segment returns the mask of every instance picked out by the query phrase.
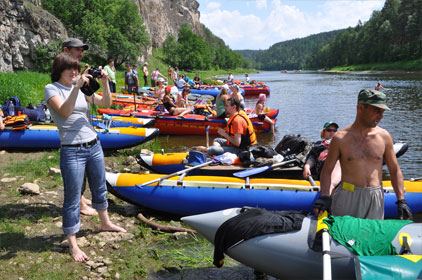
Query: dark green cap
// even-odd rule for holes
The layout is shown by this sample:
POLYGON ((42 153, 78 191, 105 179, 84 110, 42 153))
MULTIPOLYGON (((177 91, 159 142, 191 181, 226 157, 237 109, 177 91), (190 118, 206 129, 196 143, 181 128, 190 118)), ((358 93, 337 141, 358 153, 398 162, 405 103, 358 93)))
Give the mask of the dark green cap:
POLYGON ((358 104, 366 104, 381 108, 382 109, 387 110, 391 110, 386 104, 386 95, 382 92, 374 90, 369 90, 363 89, 359 92, 358 99, 358 104))
POLYGON ((326 122, 323 127, 324 129, 331 125, 334 125, 338 130, 339 127, 337 123, 330 121, 328 122, 326 122))

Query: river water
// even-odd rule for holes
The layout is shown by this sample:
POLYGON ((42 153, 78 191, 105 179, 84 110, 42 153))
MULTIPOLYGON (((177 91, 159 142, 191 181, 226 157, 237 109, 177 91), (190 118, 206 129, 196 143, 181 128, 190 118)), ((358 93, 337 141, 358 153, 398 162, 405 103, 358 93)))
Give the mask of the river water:
MULTIPOLYGON (((331 73, 323 72, 304 71, 297 73, 263 72, 249 75, 250 79, 264 82, 270 87, 271 93, 267 100, 267 107, 280 109, 274 137, 270 134, 258 135, 259 144, 274 146, 287 134, 299 134, 310 137, 313 141, 319 140, 319 133, 324 123, 328 121, 336 121, 341 128, 353 123, 355 118, 357 97, 359 91, 364 88, 373 89, 377 82, 381 82, 388 99, 387 104, 393 110, 384 112, 384 117, 379 125, 389 131, 395 142, 402 141, 409 143, 409 150, 398 160, 405 179, 413 178, 422 176, 422 131, 421 127, 422 115, 422 73, 331 73)), ((205 145, 205 134, 203 137, 197 136, 160 136, 159 140, 163 148, 167 151, 182 151, 191 146, 198 145, 205 145)), ((247 107, 255 107, 256 98, 246 98, 247 107)), ((235 76, 235 79, 243 79, 243 76, 235 76)), ((388 172, 384 172, 384 177, 388 179, 388 172)))

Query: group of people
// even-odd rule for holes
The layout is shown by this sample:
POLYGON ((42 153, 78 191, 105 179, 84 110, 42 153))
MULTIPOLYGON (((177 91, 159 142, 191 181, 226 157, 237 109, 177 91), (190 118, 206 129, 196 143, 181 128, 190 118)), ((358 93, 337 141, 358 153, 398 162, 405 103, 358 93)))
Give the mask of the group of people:
MULTIPOLYGON (((70 38, 63 43, 63 52, 55 57, 51 72, 51 83, 45 87, 44 95, 47 106, 58 129, 61 143, 60 166, 64 187, 64 198, 62 214, 63 222, 62 229, 68 240, 70 253, 75 261, 82 262, 89 258, 78 246, 75 237, 81 226, 80 215, 83 209, 92 209, 100 218, 101 230, 123 232, 127 231, 110 221, 107 210, 106 186, 104 157, 98 136, 90 121, 90 105, 111 106, 110 76, 109 71, 115 72, 112 61, 102 71, 101 82, 104 94, 87 96, 80 89, 93 78, 87 73, 80 74, 82 54, 90 47, 77 38, 70 38), (83 195, 84 173, 88 179, 93 201, 88 201, 83 195)), ((383 117, 384 110, 391 110, 387 107, 385 94, 375 90, 360 90, 358 97, 357 111, 354 123, 339 131, 339 125, 333 121, 325 123, 321 132, 322 140, 309 156, 302 174, 306 179, 313 174, 320 173, 321 187, 321 196, 315 203, 314 213, 319 216, 326 209, 334 215, 350 215, 361 218, 383 219, 384 204, 382 185, 382 163, 384 159, 390 172, 391 179, 397 198, 397 204, 400 218, 411 219, 412 215, 404 198, 403 187, 403 177, 394 152, 392 139, 388 131, 377 126, 383 117)), ((202 149, 210 155, 218 155, 228 151, 237 154, 256 145, 257 140, 253 125, 243 109, 241 96, 238 91, 238 85, 232 84, 232 93, 228 95, 229 85, 224 85, 217 99, 217 115, 228 119, 225 129, 218 128, 218 138, 214 139, 212 147, 202 149)), ((176 104, 170 96, 172 86, 164 86, 164 78, 157 76, 156 85, 164 106, 170 114, 182 116, 188 112, 186 105, 190 89, 186 86, 177 97, 176 104)), ((262 114, 266 95, 259 97, 256 110, 258 116, 262 114)), ((128 86, 138 82, 128 76, 128 86)), ((134 73, 129 65, 127 69, 134 73)))
MULTIPOLYGON (((303 176, 306 180, 313 174, 320 179, 321 187, 321 195, 314 203, 314 214, 318 216, 324 211, 328 211, 336 216, 348 215, 359 218, 377 219, 384 220, 384 194, 382 184, 382 166, 385 161, 390 173, 391 180, 397 199, 398 214, 401 219, 412 219, 412 213, 404 198, 403 177, 394 151, 392 138, 388 131, 378 126, 385 110, 390 110, 386 104, 386 96, 382 91, 362 89, 358 94, 356 118, 352 124, 339 131, 339 125, 331 121, 324 124, 320 135, 322 140, 317 142, 309 154, 303 169, 303 176)), ((201 147, 197 149, 212 155, 218 155, 228 152, 238 154, 256 144, 256 137, 249 120, 243 111, 240 99, 236 96, 229 96, 227 92, 229 86, 224 86, 216 101, 218 116, 230 118, 225 129, 218 129, 220 138, 216 138, 210 148, 201 147), (221 104, 224 104, 224 114, 221 109, 221 104)), ((264 101, 264 97, 259 97, 264 101)), ((236 88, 233 84, 232 89, 236 88)))

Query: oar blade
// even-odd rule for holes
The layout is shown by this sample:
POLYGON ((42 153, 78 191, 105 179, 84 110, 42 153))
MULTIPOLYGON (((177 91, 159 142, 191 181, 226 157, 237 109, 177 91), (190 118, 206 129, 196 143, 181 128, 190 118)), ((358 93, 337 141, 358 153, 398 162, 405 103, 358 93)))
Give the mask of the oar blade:
POLYGON ((233 173, 234 176, 239 178, 243 178, 258 174, 263 172, 271 168, 271 166, 269 165, 265 166, 264 166, 256 168, 249 169, 233 173))

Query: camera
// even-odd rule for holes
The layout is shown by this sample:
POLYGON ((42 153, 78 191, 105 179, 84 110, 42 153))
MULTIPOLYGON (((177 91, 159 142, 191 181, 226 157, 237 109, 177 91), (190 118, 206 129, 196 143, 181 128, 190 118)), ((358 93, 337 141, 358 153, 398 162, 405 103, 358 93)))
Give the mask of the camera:
POLYGON ((94 67, 95 66, 90 66, 92 67, 88 70, 88 74, 92 75, 94 79, 95 78, 101 78, 102 76, 102 70, 94 67))

